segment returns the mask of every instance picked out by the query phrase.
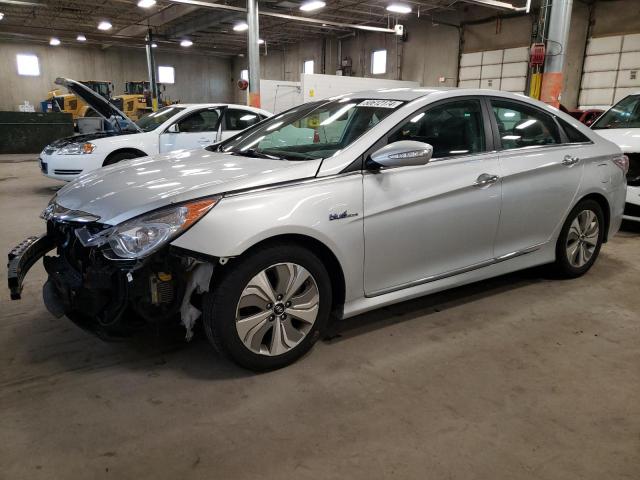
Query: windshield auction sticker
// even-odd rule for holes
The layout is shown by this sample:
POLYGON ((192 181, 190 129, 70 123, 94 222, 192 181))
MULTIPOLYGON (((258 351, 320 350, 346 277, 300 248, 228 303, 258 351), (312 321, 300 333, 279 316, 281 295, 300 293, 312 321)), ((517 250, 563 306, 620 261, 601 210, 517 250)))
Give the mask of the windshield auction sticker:
POLYGON ((366 107, 387 108, 395 108, 404 103, 400 101, 384 100, 365 100, 357 105, 359 107, 366 107))

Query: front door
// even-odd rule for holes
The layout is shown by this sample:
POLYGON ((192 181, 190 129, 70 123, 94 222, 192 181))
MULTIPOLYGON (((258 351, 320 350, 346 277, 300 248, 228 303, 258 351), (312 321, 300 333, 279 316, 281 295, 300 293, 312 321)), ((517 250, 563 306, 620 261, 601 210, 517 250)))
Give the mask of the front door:
POLYGON ((382 170, 378 173, 365 172, 364 179, 365 294, 372 296, 449 276, 490 261, 493 257, 493 246, 499 219, 501 200, 501 189, 498 158, 496 152, 489 152, 491 141, 481 102, 478 98, 465 98, 440 103, 417 112, 387 136, 386 143, 402 140, 415 140, 431 144, 434 149, 433 158, 427 165, 382 170))
POLYGON ((183 149, 188 150, 202 148, 216 142, 220 118, 220 110, 217 108, 208 108, 189 113, 179 119, 164 132, 160 136, 160 153, 183 149))

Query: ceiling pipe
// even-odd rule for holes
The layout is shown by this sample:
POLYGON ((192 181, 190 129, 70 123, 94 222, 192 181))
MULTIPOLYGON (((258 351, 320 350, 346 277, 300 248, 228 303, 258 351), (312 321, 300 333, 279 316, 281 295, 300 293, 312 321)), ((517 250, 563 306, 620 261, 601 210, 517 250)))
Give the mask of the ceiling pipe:
POLYGON ((517 12, 523 12, 530 13, 531 0, 527 0, 526 6, 522 7, 517 7, 510 3, 500 1, 496 0, 462 0, 463 2, 478 5, 496 9, 517 12))
MULTIPOLYGON (((309 23, 347 28, 360 30, 394 34, 396 32, 392 29, 365 25, 351 24, 305 17, 291 15, 261 10, 259 15, 309 23)), ((174 3, 200 6, 206 8, 229 10, 241 12, 248 12, 245 8, 208 2, 200 0, 169 0, 174 3)))

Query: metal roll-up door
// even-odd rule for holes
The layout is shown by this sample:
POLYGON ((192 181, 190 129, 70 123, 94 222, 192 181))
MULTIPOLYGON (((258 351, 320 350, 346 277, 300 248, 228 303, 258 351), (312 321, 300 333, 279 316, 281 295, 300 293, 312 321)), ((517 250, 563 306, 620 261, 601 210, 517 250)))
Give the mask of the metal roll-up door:
POLYGON ((462 88, 482 88, 508 91, 518 93, 524 93, 526 88, 526 82, 528 67, 528 59, 529 51, 528 46, 501 50, 495 50, 461 54, 458 86, 462 88))

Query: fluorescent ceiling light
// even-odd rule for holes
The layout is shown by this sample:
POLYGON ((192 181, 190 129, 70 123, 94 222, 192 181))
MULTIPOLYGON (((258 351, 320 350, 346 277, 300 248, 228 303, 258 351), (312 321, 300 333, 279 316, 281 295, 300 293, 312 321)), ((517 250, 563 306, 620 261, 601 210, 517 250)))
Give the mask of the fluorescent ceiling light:
POLYGON ((77 41, 83 42, 86 41, 86 36, 82 34, 79 34, 77 37, 77 41))
POLYGON ((322 8, 326 6, 325 2, 321 0, 311 0, 304 3, 300 6, 300 10, 308 12, 309 11, 314 11, 322 8))
POLYGON ((156 43, 152 43, 151 46, 153 48, 157 48, 158 45, 156 43))
POLYGON ((398 4, 394 3, 387 6, 386 9, 388 11, 401 14, 406 14, 411 13, 412 10, 410 6, 402 4, 398 4))
POLYGON ((101 21, 98 25, 97 29, 98 28, 100 30, 108 30, 112 28, 112 24, 108 21, 101 21))
POLYGON ((341 108, 332 115, 319 124, 321 125, 319 126, 324 126, 328 125, 332 123, 341 117, 350 110, 356 106, 355 102, 350 104, 348 104, 341 108))
POLYGON ((4 17, 4 13, 0 12, 0 19, 1 21, 4 17))
POLYGON ((189 47, 193 45, 193 42, 191 40, 185 39, 181 41, 180 44, 183 47, 189 47))
POLYGON ((233 26, 233 30, 239 32, 245 31, 248 30, 248 24, 245 22, 239 22, 233 26))
POLYGON ((61 44, 61 41, 57 38, 54 37, 50 39, 49 44, 53 46, 57 46, 61 44))
POLYGON ((538 121, 535 119, 530 119, 523 122, 515 127, 516 129, 521 130, 526 128, 532 125, 538 121))
POLYGON ((139 0, 137 4, 139 6, 137 7, 145 8, 149 8, 155 5, 156 4, 156 0, 139 0))
POLYGON ((258 44, 264 44, 264 40, 263 39, 259 39, 258 42, 258 44))

